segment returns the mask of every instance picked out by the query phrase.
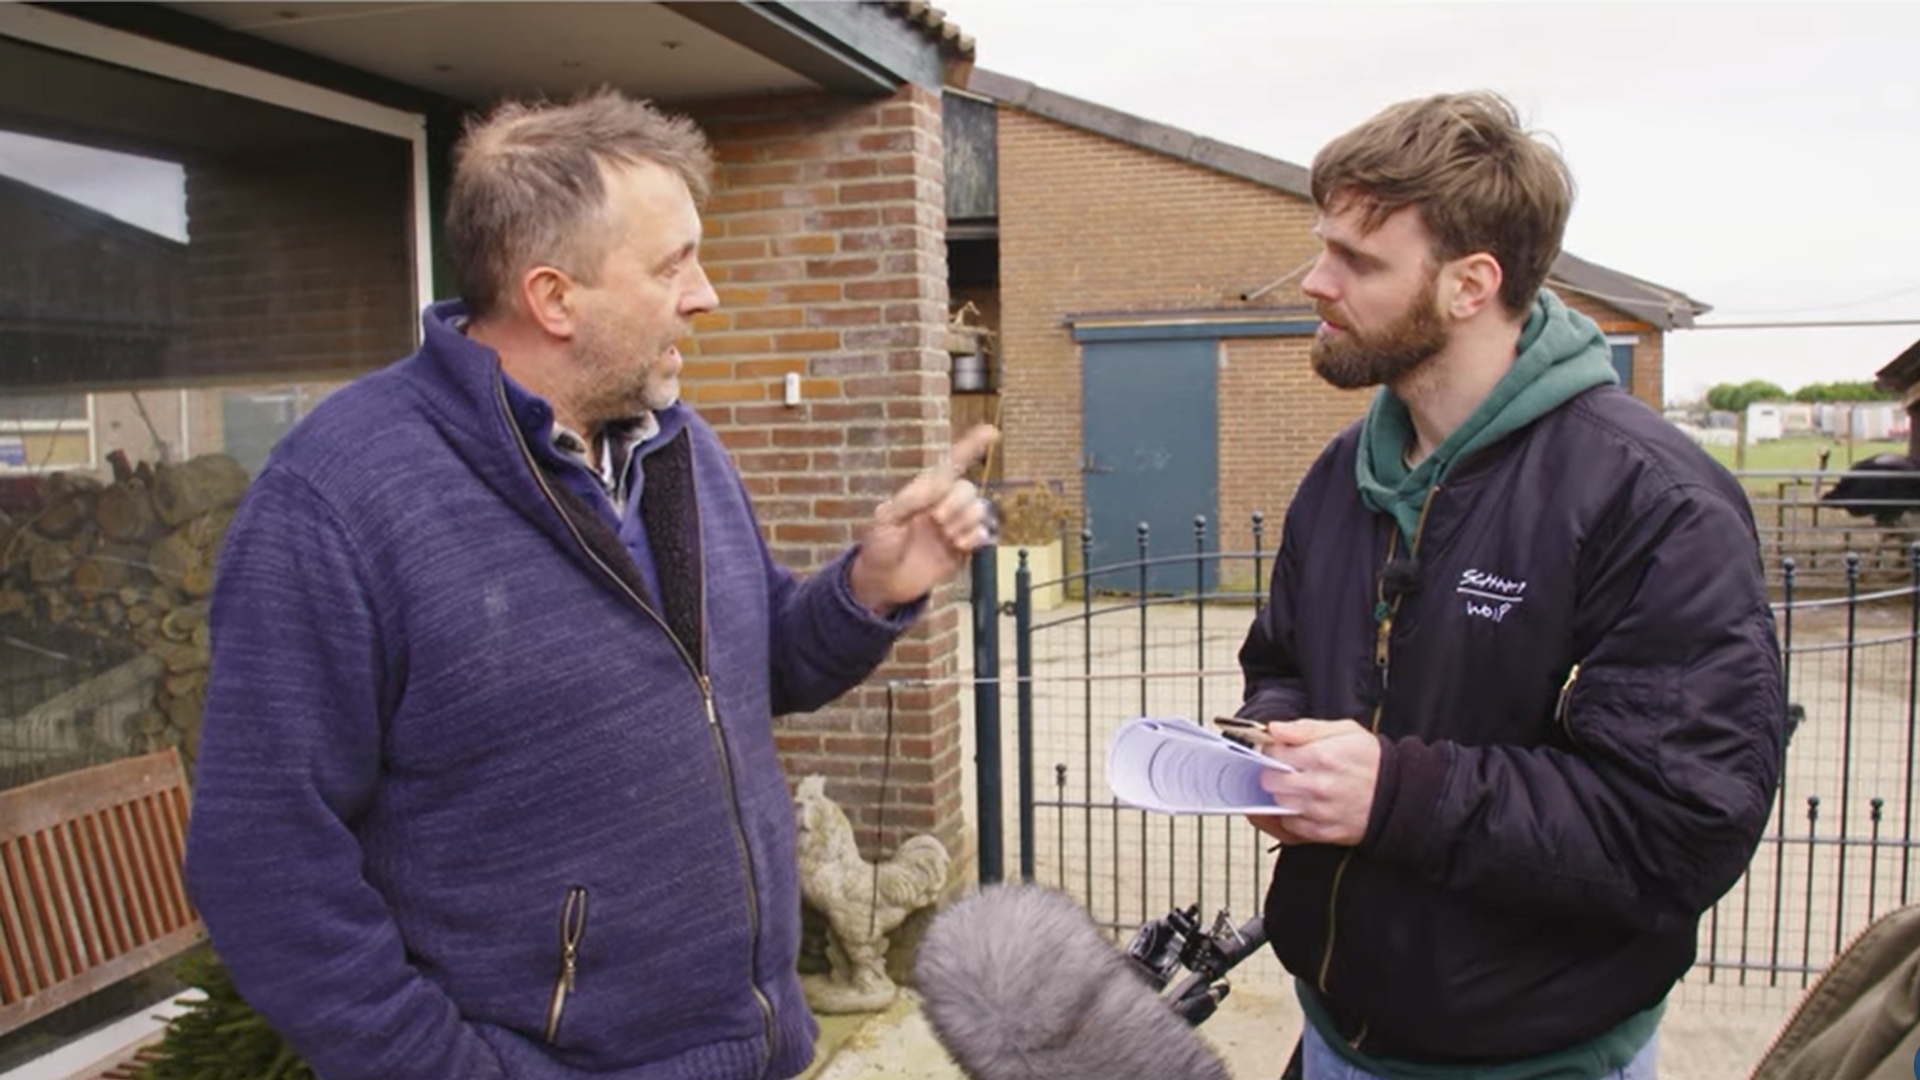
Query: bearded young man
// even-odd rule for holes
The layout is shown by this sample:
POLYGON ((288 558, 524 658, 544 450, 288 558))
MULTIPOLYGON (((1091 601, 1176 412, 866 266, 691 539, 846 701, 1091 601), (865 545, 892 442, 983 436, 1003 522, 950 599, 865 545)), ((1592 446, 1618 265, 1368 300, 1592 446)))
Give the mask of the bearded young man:
POLYGON ((1783 703, 1779 660, 1750 510, 1735 480, 1655 413, 1617 387, 1602 331, 1543 287, 1570 212, 1573 184, 1559 155, 1521 128, 1511 104, 1492 94, 1443 95, 1393 106, 1325 147, 1311 171, 1323 253, 1302 285, 1324 319, 1313 347, 1314 370, 1336 387, 1381 387, 1364 419, 1334 440, 1310 469, 1289 509, 1270 597, 1240 652, 1247 685, 1240 715, 1270 722, 1271 753, 1300 771, 1267 773, 1271 797, 1297 814, 1254 819, 1282 844, 1265 910, 1267 933, 1296 982, 1307 1020, 1301 1055, 1306 1080, 1645 1080, 1654 1076, 1663 999, 1693 961, 1699 918, 1742 874, 1765 824, 1780 764, 1783 703))
POLYGON ((771 715, 818 708, 865 678, 922 608, 923 597, 991 537, 975 488, 959 476, 994 436, 983 426, 955 445, 950 464, 918 478, 881 506, 859 545, 805 581, 772 561, 743 483, 714 430, 679 398, 680 340, 719 301, 698 259, 710 147, 693 124, 607 90, 570 104, 506 105, 471 126, 458 152, 448 209, 448 245, 463 299, 427 308, 420 351, 337 392, 285 437, 253 484, 227 538, 212 608, 213 659, 186 860, 192 895, 239 990, 327 1080, 781 1080, 810 1064, 817 1030, 796 978, 800 925, 794 817, 771 730, 771 715))

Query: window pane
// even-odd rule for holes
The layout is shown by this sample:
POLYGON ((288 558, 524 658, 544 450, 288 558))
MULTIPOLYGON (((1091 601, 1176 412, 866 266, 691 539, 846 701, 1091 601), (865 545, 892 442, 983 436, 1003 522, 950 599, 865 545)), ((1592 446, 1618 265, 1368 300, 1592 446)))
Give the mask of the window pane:
POLYGON ((346 377, 384 365, 412 349, 416 318, 412 261, 412 146, 404 140, 0 37, 0 787, 167 745, 194 753, 205 684, 207 604, 223 533, 252 476, 284 433, 346 377))
POLYGON ((1633 369, 1634 345, 1625 343, 1611 343, 1610 348, 1612 365, 1623 387, 1631 390, 1633 385, 1633 369))
POLYGON ((83 394, 59 395, 11 395, 0 398, 0 432, 22 427, 41 427, 72 421, 85 422, 87 418, 87 397, 83 394))

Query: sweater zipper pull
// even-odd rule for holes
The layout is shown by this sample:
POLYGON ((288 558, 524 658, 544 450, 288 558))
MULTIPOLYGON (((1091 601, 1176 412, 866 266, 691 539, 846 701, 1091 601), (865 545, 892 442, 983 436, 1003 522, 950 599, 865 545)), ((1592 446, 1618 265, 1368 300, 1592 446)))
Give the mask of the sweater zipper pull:
POLYGON ((1383 692, 1389 688, 1390 678, 1390 639, 1393 623, 1393 615, 1389 612, 1386 616, 1377 622, 1374 660, 1379 678, 1379 686, 1383 692))

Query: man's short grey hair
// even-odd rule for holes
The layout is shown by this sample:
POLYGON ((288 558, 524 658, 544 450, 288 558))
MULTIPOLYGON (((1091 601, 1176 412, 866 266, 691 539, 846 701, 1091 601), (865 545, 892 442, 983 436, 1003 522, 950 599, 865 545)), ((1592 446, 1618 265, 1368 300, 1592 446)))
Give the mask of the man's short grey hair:
POLYGON ((651 162, 677 173, 698 202, 707 197, 714 163, 708 139, 688 117, 663 113, 650 103, 602 88, 567 103, 511 101, 468 123, 456 152, 446 223, 446 240, 455 280, 472 318, 484 317, 511 300, 519 277, 532 267, 550 264, 582 282, 592 283, 607 249, 605 169, 651 162))

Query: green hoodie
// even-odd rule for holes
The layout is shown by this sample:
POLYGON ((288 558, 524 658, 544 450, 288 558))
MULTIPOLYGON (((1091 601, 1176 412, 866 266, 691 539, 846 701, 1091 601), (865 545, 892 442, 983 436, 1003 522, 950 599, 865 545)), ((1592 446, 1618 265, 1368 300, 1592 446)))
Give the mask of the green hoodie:
POLYGON ((1415 468, 1408 470, 1402 454, 1413 438, 1412 420, 1405 404, 1384 386, 1376 396, 1363 423, 1355 473, 1361 498, 1368 508, 1394 516, 1409 551, 1414 543, 1420 512, 1428 492, 1456 462, 1523 427, 1591 387, 1617 381, 1605 335, 1590 318, 1567 307, 1555 294, 1542 288, 1519 338, 1515 363, 1464 423, 1415 468))

